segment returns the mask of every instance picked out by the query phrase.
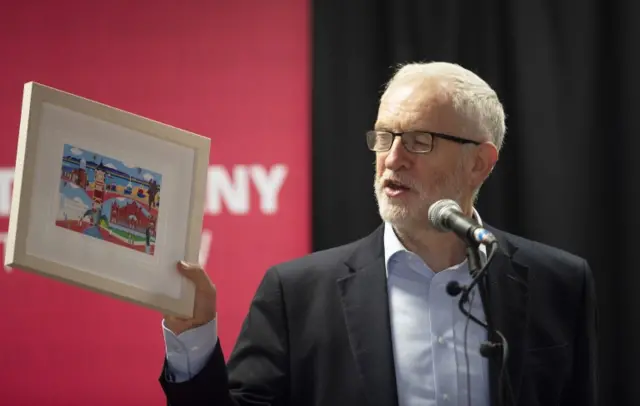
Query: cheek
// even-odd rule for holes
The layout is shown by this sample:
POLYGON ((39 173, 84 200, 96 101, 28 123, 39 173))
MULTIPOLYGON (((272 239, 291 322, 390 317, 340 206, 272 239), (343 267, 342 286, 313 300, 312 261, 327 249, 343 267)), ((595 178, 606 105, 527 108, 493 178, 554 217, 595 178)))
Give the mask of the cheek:
POLYGON ((424 191, 433 191, 441 187, 445 182, 448 177, 452 175, 448 170, 439 165, 429 162, 423 162, 420 164, 415 166, 412 171, 412 174, 414 178, 422 187, 424 191))
POLYGON ((385 162, 386 154, 379 154, 377 155, 376 156, 376 172, 378 176, 382 175, 384 173, 385 169, 385 162))

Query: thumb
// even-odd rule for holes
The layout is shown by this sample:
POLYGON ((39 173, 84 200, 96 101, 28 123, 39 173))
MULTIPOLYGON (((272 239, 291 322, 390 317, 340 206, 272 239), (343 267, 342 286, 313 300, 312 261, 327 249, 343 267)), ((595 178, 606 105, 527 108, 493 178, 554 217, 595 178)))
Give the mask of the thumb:
POLYGON ((206 273, 202 267, 198 264, 194 263, 189 263, 185 261, 179 261, 177 265, 178 271, 188 279, 192 281, 197 287, 202 287, 212 285, 206 273))

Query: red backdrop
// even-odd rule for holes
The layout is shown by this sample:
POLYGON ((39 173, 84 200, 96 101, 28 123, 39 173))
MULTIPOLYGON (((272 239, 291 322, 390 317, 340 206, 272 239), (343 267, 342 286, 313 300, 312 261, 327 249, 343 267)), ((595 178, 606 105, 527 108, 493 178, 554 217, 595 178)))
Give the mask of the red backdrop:
MULTIPOLYGON (((250 300, 267 266, 306 253, 310 249, 309 210, 309 79, 307 2, 302 0, 250 1, 125 1, 91 2, 83 1, 51 2, 14 2, 0 13, 0 235, 5 238, 23 84, 33 80, 210 137, 212 142, 206 214, 201 257, 219 292, 219 334, 227 354, 233 345, 250 300)), ((163 404, 163 395, 157 381, 164 353, 160 314, 32 274, 0 267, 0 405, 138 405, 163 404)))

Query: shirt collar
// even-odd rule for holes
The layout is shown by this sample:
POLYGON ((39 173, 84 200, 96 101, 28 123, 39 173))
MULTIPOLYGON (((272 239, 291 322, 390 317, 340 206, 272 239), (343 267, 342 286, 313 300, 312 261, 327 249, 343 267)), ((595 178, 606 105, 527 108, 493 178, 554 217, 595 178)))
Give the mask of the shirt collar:
MULTIPOLYGON (((388 266, 390 258, 395 254, 402 251, 407 252, 411 252, 407 250, 398 238, 391 224, 385 221, 384 236, 384 243, 385 266, 388 274, 388 266)), ((479 225, 483 226, 482 220, 479 214, 475 208, 473 208, 473 217, 479 225)), ((486 248, 482 243, 479 247, 480 252, 484 256, 486 256, 486 248)))

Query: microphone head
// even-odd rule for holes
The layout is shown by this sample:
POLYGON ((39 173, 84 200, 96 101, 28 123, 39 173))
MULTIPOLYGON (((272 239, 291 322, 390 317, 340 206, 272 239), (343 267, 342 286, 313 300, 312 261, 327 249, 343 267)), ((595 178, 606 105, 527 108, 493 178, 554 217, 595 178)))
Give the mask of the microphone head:
POLYGON ((440 231, 446 232, 450 231, 446 225, 448 214, 452 211, 456 211, 462 213, 462 210, 458 204, 458 203, 453 200, 449 199, 442 199, 437 201, 431 205, 428 211, 428 218, 433 227, 440 231))

